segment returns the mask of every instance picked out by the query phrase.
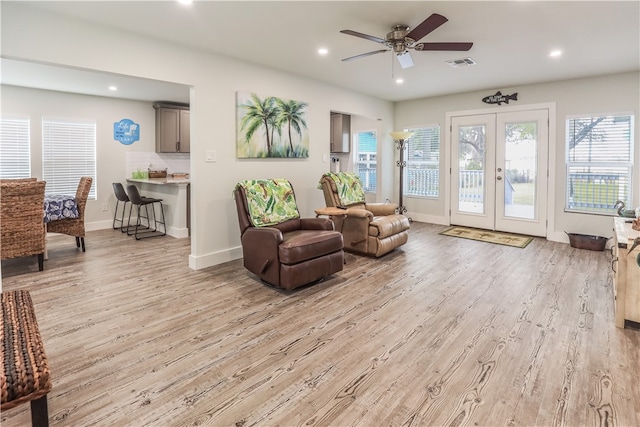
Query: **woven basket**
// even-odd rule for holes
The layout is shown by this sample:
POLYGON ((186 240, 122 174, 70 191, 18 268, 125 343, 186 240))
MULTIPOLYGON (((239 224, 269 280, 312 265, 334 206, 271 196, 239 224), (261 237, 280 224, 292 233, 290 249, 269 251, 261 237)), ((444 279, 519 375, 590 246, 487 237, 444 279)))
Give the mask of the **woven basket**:
POLYGON ((148 170, 148 176, 150 179, 153 178, 166 178, 167 176, 167 169, 163 170, 148 170))

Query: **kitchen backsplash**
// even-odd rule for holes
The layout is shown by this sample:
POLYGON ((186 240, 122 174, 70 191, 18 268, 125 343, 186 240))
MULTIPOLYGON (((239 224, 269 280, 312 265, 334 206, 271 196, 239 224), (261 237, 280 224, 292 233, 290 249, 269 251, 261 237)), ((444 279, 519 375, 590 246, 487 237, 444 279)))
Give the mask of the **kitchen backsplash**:
POLYGON ((145 171, 149 169, 154 170, 162 170, 167 169, 168 174, 175 173, 190 173, 190 155, 187 153, 166 153, 144 152, 126 152, 126 169, 127 177, 131 177, 134 171, 145 171))

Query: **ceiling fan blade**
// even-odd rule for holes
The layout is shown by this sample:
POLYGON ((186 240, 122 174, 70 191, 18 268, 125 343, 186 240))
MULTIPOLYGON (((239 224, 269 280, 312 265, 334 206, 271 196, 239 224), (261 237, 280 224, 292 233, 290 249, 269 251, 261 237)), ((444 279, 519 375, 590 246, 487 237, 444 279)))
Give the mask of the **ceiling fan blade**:
POLYGON ((407 36, 415 41, 418 41, 431 32, 449 20, 445 17, 438 14, 432 14, 420 24, 408 33, 407 36))
POLYGON ((358 32, 350 30, 341 30, 340 33, 341 33, 358 37, 366 39, 375 42, 379 43, 383 43, 386 41, 385 40, 378 37, 373 36, 358 32))
POLYGON ((384 49, 386 50, 379 50, 366 53, 342 59, 343 62, 361 58, 377 54, 382 53, 388 52, 388 50, 384 49))
POLYGON ((431 42, 429 43, 419 43, 414 46, 415 51, 466 51, 470 50, 473 45, 473 42, 431 42))
POLYGON ((404 52, 396 55, 401 67, 401 68, 405 69, 414 66, 414 63, 412 58, 409 52, 407 51, 406 51, 404 52))

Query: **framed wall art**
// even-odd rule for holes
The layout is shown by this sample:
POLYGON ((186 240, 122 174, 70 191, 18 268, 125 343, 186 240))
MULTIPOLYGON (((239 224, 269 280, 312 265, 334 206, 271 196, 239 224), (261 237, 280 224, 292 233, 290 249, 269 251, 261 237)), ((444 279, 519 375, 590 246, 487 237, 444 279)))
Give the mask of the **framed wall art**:
POLYGON ((242 92, 238 91, 236 99, 236 131, 237 158, 309 158, 309 134, 307 124, 307 115, 308 103, 300 101, 284 99, 272 96, 260 96, 254 93, 242 92))

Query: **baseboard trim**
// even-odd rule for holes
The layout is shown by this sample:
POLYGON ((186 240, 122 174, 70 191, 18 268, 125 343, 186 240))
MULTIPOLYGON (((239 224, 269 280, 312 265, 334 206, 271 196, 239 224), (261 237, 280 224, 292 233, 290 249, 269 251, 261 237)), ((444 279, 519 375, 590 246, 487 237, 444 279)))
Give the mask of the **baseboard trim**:
POLYGON ((242 246, 239 246, 200 256, 189 255, 189 267, 195 270, 198 270, 242 258, 242 246))

